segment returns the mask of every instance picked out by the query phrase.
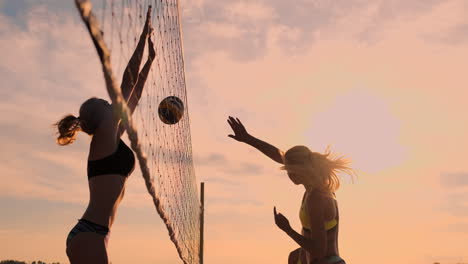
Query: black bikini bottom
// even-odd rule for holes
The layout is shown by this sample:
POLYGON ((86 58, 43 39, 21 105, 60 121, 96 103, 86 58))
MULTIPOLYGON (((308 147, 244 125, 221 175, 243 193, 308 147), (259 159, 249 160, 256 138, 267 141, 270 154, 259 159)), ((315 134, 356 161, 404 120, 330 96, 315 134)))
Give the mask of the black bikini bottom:
POLYGON ((82 232, 93 232, 101 235, 106 236, 109 234, 109 228, 105 226, 100 225, 85 219, 78 219, 78 223, 74 226, 68 235, 66 242, 67 247, 69 244, 71 239, 78 234, 82 232))

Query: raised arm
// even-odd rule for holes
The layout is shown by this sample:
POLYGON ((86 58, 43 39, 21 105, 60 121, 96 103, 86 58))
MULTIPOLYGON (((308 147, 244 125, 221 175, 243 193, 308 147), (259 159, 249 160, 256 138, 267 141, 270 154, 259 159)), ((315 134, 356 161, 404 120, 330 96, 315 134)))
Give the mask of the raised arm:
MULTIPOLYGON (((155 52, 154 45, 151 39, 151 36, 148 36, 148 58, 140 73, 139 74, 137 82, 134 87, 131 94, 130 93, 130 97, 127 101, 127 103, 131 111, 131 113, 133 113, 141 97, 143 90, 145 84, 153 61, 155 57, 155 52)), ((152 27, 150 30, 150 35, 152 31, 152 27)))
MULTIPOLYGON (((122 94, 132 115, 140 99, 153 61, 155 57, 155 49, 151 37, 153 30, 151 23, 151 6, 149 6, 147 13, 146 21, 136 48, 124 72, 121 87, 122 94), (146 41, 148 42, 148 58, 141 71, 139 69, 146 41)), ((120 124, 118 131, 118 138, 122 135, 126 128, 120 124)))
POLYGON ((284 164, 283 157, 284 153, 280 150, 274 146, 268 143, 256 138, 248 133, 244 126, 239 119, 229 116, 229 119, 227 121, 233 130, 234 135, 230 134, 228 136, 240 142, 248 144, 257 149, 270 158, 275 161, 281 164, 284 164))
MULTIPOLYGON (((140 66, 142 59, 147 38, 151 33, 152 29, 151 24, 151 13, 153 7, 149 6, 147 11, 146 20, 142 31, 137 45, 124 71, 121 87, 122 94, 127 103, 133 94, 139 92, 137 88, 143 88, 141 87, 137 87, 137 84, 140 78, 140 66)), ((148 50, 151 51, 151 49, 148 50)))

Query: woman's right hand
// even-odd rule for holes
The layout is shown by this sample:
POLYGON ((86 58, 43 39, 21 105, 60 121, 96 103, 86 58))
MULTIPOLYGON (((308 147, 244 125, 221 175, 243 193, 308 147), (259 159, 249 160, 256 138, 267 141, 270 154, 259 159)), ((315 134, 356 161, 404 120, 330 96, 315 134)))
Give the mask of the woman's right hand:
POLYGON ((234 118, 230 116, 229 115, 229 119, 227 121, 231 127, 234 133, 234 135, 231 134, 229 135, 228 136, 238 141, 243 142, 245 143, 250 136, 246 130, 244 126, 238 118, 234 118))

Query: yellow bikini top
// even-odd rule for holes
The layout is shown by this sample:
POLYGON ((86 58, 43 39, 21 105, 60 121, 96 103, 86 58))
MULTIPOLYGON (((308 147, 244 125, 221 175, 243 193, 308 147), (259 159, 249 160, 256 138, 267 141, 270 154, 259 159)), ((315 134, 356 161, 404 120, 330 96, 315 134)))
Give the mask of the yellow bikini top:
MULTIPOLYGON (((299 215, 300 220, 304 229, 306 229, 310 230, 310 220, 306 210, 306 207, 304 202, 306 201, 306 194, 302 202, 300 210, 299 215)), ((333 219, 324 223, 325 229, 326 230, 328 231, 329 230, 336 226, 338 222, 337 222, 336 218, 333 219)))

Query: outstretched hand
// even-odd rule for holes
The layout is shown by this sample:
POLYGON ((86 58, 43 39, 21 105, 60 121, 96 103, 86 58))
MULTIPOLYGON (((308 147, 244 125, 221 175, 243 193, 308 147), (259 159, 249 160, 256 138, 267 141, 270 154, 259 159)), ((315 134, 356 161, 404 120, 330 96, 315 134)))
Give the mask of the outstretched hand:
POLYGON ((242 142, 246 142, 246 141, 250 135, 249 135, 244 126, 238 118, 236 118, 229 116, 229 118, 227 121, 231 127, 234 133, 234 135, 231 134, 229 135, 228 136, 238 141, 242 142))
POLYGON ((145 24, 144 28, 145 27, 144 31, 146 32, 148 44, 148 59, 152 61, 154 60, 156 54, 155 53, 154 43, 153 42, 151 38, 153 34, 154 30, 154 29, 151 23, 151 17, 152 7, 153 6, 149 5, 146 18, 145 24))
POLYGON ((146 22, 144 23, 149 24, 151 22, 151 18, 152 6, 150 5, 149 4, 146 16, 146 22))
POLYGON ((279 213, 277 213, 276 208, 275 206, 274 208, 274 214, 275 224, 282 230, 286 232, 287 232, 292 229, 291 228, 290 224, 288 220, 283 214, 279 213))
POLYGON ((146 16, 145 24, 143 30, 144 34, 142 34, 142 38, 144 35, 145 37, 152 33, 151 19, 152 7, 153 6, 149 5, 148 8, 146 16))

